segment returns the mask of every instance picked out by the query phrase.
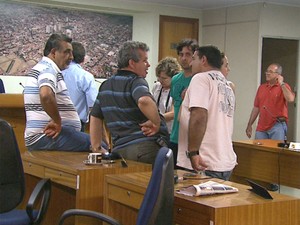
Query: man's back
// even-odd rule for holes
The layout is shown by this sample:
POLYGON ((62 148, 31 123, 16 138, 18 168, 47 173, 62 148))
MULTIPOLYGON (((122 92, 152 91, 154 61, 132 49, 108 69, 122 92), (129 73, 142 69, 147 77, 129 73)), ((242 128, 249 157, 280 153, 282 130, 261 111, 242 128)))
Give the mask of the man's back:
POLYGON ((78 63, 72 62, 67 69, 62 71, 63 76, 69 93, 72 101, 77 111, 82 122, 87 123, 88 121, 89 109, 93 107, 94 102, 96 99, 98 92, 95 84, 94 77, 92 74, 82 68, 78 63))
MULTIPOLYGON (((119 146, 129 142, 133 143, 136 141, 157 139, 157 135, 150 137, 146 137, 141 130, 140 124, 148 120, 144 114, 140 110, 137 103, 139 98, 142 96, 151 96, 146 80, 137 76, 129 71, 122 71, 122 70, 102 84, 99 91, 99 98, 101 110, 107 125, 111 133, 113 141, 115 146, 119 146)), ((168 132, 165 123, 164 123, 159 134, 168 132)))

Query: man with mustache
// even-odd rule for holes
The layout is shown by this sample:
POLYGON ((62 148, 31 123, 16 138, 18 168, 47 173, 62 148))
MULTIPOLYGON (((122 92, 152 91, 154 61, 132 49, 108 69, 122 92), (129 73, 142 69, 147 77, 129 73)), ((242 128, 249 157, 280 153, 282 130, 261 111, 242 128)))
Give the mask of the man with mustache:
POLYGON ((71 38, 62 34, 52 34, 47 41, 44 50, 44 56, 29 72, 24 91, 24 99, 26 115, 25 144, 28 150, 51 150, 74 151, 89 151, 90 143, 90 139, 88 134, 80 132, 81 126, 80 120, 68 93, 61 71, 65 69, 73 59, 71 38))

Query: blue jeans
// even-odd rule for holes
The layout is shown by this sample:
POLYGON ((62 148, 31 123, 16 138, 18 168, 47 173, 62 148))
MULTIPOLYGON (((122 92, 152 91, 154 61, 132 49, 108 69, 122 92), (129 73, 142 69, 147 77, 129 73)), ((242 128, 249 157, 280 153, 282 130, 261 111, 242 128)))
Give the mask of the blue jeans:
POLYGON ((214 178, 218 178, 224 180, 229 180, 230 177, 232 173, 232 171, 226 171, 222 172, 214 171, 206 170, 204 171, 206 176, 210 176, 214 178))
POLYGON ((77 152, 84 151, 88 152, 90 148, 91 143, 90 142, 90 135, 86 133, 78 131, 77 132, 74 128, 70 127, 63 126, 61 131, 59 135, 54 139, 51 137, 45 136, 40 139, 35 143, 32 145, 27 147, 29 151, 34 150, 51 150, 72 151, 77 152))
POLYGON ((286 122, 276 122, 274 126, 270 129, 266 131, 256 131, 255 138, 256 139, 267 139, 280 140, 284 141, 287 134, 287 127, 286 122))

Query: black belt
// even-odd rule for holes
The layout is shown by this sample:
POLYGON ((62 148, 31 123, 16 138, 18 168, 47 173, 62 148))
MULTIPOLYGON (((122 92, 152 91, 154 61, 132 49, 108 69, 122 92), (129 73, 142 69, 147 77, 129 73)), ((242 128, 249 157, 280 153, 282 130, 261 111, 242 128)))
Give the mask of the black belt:
POLYGON ((286 122, 286 118, 284 117, 278 117, 276 118, 278 122, 286 122))

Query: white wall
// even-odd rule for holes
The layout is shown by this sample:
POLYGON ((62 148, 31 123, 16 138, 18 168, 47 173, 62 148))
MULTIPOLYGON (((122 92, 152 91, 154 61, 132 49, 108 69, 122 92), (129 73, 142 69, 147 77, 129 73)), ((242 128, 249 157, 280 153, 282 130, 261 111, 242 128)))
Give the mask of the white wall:
POLYGON ((245 130, 252 107, 254 98, 258 84, 258 59, 259 29, 259 24, 260 4, 254 4, 250 5, 226 8, 214 10, 208 10, 203 12, 203 44, 212 44, 217 46, 221 50, 225 52, 228 57, 231 70, 228 79, 235 83, 236 87, 236 106, 234 128, 233 140, 242 140, 246 139, 245 130))
MULTIPOLYGON (((54 1, 44 0, 42 4, 59 5, 63 7, 84 9, 96 11, 132 15, 133 17, 133 40, 145 41, 150 47, 149 60, 151 65, 147 79, 151 87, 155 78, 154 70, 158 59, 159 27, 159 15, 177 16, 193 18, 199 18, 199 43, 204 44, 214 44, 227 53, 230 61, 231 71, 229 77, 236 85, 236 92, 237 104, 235 116, 235 123, 233 139, 238 140, 246 139, 245 130, 250 113, 257 88, 260 82, 261 50, 262 37, 269 36, 300 39, 300 8, 259 3, 213 10, 201 11, 197 10, 180 8, 142 3, 128 3, 120 5, 120 0, 85 0, 83 5, 81 0, 60 0, 54 1)), ((23 82, 23 78, 9 77, 3 81, 10 83, 7 88, 8 92, 23 91, 18 82, 23 82)), ((296 141, 300 141, 300 127, 298 126, 296 133, 296 141)), ((297 121, 299 121, 300 113, 298 107, 297 112, 297 121)), ((32 2, 40 2, 37 0, 28 0, 32 2)), ((299 105, 300 101, 297 97, 297 105, 299 105)), ((300 82, 298 78, 298 87, 300 82)))
MULTIPOLYGON (((271 4, 264 4, 261 13, 261 21, 260 38, 265 37, 272 37, 290 39, 294 39, 300 41, 300 7, 292 7, 282 6, 271 4)), ((296 141, 300 143, 300 125, 299 127, 300 119, 300 110, 299 106, 300 104, 299 93, 296 97, 296 117, 295 124, 299 124, 295 126, 295 133, 296 141)), ((296 83, 297 90, 299 90, 300 82, 300 54, 298 57, 298 71, 296 75, 297 77, 297 85, 296 83)), ((300 49, 298 49, 299 55, 300 53, 300 49)))
MULTIPOLYGON (((228 55, 231 71, 229 75, 229 80, 233 81, 236 85, 236 107, 235 120, 233 140, 242 140, 247 139, 245 132, 246 127, 253 104, 256 91, 260 83, 261 54, 262 48, 262 37, 271 37, 293 39, 300 40, 300 8, 261 3, 242 6, 238 6, 220 9, 203 11, 203 44, 213 44, 217 46, 228 55)), ((296 140, 300 142, 300 126, 296 127, 297 131, 295 132, 296 140)), ((297 109, 296 122, 300 120, 299 106, 297 109)), ((300 101, 297 97, 297 105, 299 105, 300 101)), ((297 66, 300 67, 300 59, 297 66)), ((300 84, 300 78, 296 83, 300 84)), ((297 76, 299 79, 299 70, 297 76)), ((256 127, 254 123, 253 129, 256 127)))

